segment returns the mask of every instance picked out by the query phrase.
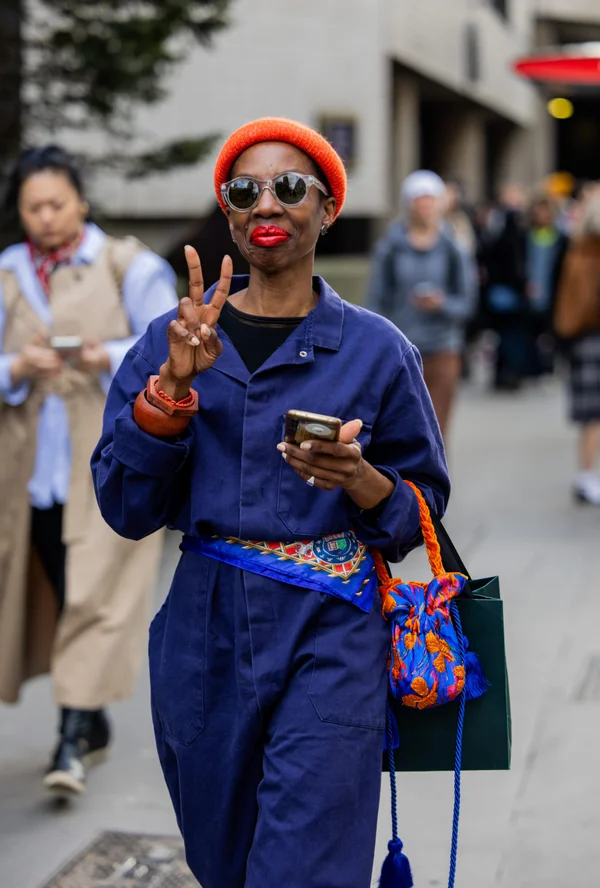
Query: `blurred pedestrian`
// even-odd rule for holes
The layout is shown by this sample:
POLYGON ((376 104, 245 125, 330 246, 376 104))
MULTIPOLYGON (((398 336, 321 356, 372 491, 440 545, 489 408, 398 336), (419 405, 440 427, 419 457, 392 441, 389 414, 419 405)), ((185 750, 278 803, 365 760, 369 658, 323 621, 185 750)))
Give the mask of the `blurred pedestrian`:
POLYGON ((549 197, 554 210, 554 223, 560 232, 568 237, 571 233, 571 222, 570 215, 572 202, 577 183, 574 177, 569 172, 557 171, 546 177, 542 183, 542 192, 545 196, 549 197))
POLYGON ((414 347, 390 323, 339 298, 322 278, 313 277, 315 245, 342 209, 347 183, 342 161, 325 139, 301 123, 265 118, 240 128, 222 147, 215 170, 215 188, 237 247, 250 264, 250 275, 232 276, 231 258, 223 259, 221 280, 205 294, 198 254, 187 247, 191 294, 174 313, 152 324, 140 347, 125 359, 108 398, 103 435, 93 458, 96 491, 103 514, 116 531, 139 538, 167 523, 183 532, 182 554, 169 595, 150 629, 150 667, 153 717, 159 756, 185 842, 187 861, 203 888, 319 888, 332 885, 366 888, 371 884, 381 780, 381 759, 387 695, 386 660, 389 636, 374 587, 370 547, 382 548, 394 562, 419 543, 419 501, 402 479, 414 479, 438 513, 444 510, 449 487, 442 443, 414 347), (282 419, 289 409, 329 415, 305 424, 300 447, 292 425, 285 434, 282 419), (327 417, 344 417, 337 442, 314 437, 336 426, 327 417))
POLYGON ((458 245, 462 249, 471 257, 475 257, 477 249, 477 240, 474 225, 467 210, 463 186, 458 181, 448 180, 445 184, 446 190, 444 200, 445 210, 444 214, 448 232, 458 245))
POLYGON ((10 179, 5 208, 19 214, 26 241, 6 250, 0 257, 0 533, 0 700, 16 703, 22 683, 29 677, 51 670, 55 700, 60 708, 58 741, 44 784, 58 794, 84 791, 86 767, 106 756, 111 730, 104 706, 132 694, 145 643, 149 597, 154 585, 161 548, 160 535, 136 543, 120 538, 105 525, 94 499, 89 460, 101 428, 103 408, 109 385, 123 358, 152 319, 177 305, 173 275, 166 263, 133 238, 113 239, 87 220, 89 211, 79 170, 70 156, 56 146, 26 150, 20 157, 10 179))
POLYGON ((481 261, 485 270, 485 311, 489 326, 498 334, 494 376, 494 387, 499 390, 515 390, 520 386, 526 371, 526 359, 528 347, 527 242, 525 219, 526 194, 519 186, 509 185, 501 189, 498 202, 490 212, 482 236, 481 261))
POLYGON ((568 345, 567 352, 570 365, 570 418, 580 426, 579 447, 579 470, 574 483, 574 495, 578 500, 600 506, 600 477, 597 464, 600 451, 600 190, 589 190, 583 203, 577 232, 565 256, 559 282, 554 319, 555 331, 568 345))
POLYGON ((446 190, 443 180, 432 171, 422 170, 409 175, 402 186, 401 196, 406 218, 393 222, 375 249, 366 306, 390 319, 418 349, 422 356, 424 376, 443 435, 447 435, 451 409, 460 375, 466 323, 474 308, 474 266, 469 257, 444 230, 444 201, 446 190))
POLYGON ((476 212, 470 213, 466 203, 464 188, 458 180, 446 180, 445 211, 446 232, 469 257, 473 276, 474 299, 473 310, 465 325, 461 373, 462 379, 468 379, 470 375, 470 365, 471 351, 482 331, 482 320, 480 290, 481 281, 478 265, 478 237, 475 226, 476 212))
POLYGON ((530 206, 527 239, 527 294, 529 302, 528 325, 529 337, 526 370, 527 375, 536 377, 546 373, 552 373, 553 366, 552 316, 557 278, 557 269, 562 262, 567 245, 567 238, 557 227, 558 207, 550 197, 541 195, 534 198, 530 206))

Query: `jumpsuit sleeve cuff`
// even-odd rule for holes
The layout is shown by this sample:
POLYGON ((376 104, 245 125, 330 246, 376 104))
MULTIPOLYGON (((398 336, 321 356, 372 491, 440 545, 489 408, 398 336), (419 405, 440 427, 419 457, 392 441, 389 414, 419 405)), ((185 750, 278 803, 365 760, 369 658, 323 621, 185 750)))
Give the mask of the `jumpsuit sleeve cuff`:
POLYGON ((371 510, 360 510, 355 504, 351 506, 353 525, 362 541, 370 546, 383 550, 387 554, 388 560, 396 561, 409 551, 419 539, 420 531, 420 521, 418 501, 409 487, 403 483, 403 479, 395 469, 384 466, 373 466, 395 484, 394 489, 388 498, 371 510))
POLYGON ((127 414, 119 416, 115 422, 112 446, 112 456, 129 469, 139 474, 158 478, 173 476, 182 468, 191 451, 194 436, 188 429, 176 438, 171 439, 157 438, 143 431, 135 422, 132 416, 132 407, 127 407, 127 414))
POLYGON ((30 385, 26 380, 15 386, 11 380, 11 367, 16 355, 0 355, 0 396, 9 406, 18 406, 26 400, 30 390, 30 385))

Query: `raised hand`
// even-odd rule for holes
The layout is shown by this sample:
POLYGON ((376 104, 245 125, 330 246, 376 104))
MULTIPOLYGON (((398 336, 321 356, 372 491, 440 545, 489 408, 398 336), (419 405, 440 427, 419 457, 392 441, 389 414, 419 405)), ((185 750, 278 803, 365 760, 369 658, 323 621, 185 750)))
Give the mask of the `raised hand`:
POLYGON ((204 285, 200 260, 197 251, 190 246, 185 246, 185 252, 189 273, 189 296, 180 300, 177 318, 171 322, 168 329, 169 357, 160 370, 159 388, 177 401, 185 398, 193 381, 197 375, 212 367, 222 351, 222 344, 218 337, 215 328, 229 293, 232 275, 232 262, 230 256, 225 256, 222 263, 220 280, 209 304, 204 303, 204 285))

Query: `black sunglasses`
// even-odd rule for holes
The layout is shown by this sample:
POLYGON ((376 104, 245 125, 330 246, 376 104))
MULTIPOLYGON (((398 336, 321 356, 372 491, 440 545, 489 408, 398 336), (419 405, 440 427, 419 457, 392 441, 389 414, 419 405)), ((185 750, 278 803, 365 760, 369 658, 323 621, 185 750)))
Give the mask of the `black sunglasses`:
POLYGON ((221 185, 221 193, 224 200, 231 209, 240 212, 249 212, 257 205, 264 190, 268 188, 282 207, 293 207, 301 205, 307 197, 311 186, 317 187, 324 195, 328 197, 328 192, 325 186, 314 176, 291 171, 267 180, 262 180, 251 177, 238 177, 221 185))

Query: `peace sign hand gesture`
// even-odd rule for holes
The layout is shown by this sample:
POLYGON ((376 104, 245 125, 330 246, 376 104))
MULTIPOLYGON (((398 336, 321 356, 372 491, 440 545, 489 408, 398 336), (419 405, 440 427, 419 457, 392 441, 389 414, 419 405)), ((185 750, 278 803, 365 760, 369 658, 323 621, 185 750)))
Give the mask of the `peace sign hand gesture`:
POLYGON ((232 275, 232 259, 226 255, 222 263, 220 280, 209 304, 204 303, 204 286, 200 261, 197 251, 190 246, 185 246, 185 252, 189 273, 189 296, 180 300, 177 318, 170 323, 168 329, 169 357, 160 369, 159 388, 176 401, 186 398, 192 383, 198 374, 212 367, 222 351, 222 344, 218 337, 215 328, 229 293, 232 275))

